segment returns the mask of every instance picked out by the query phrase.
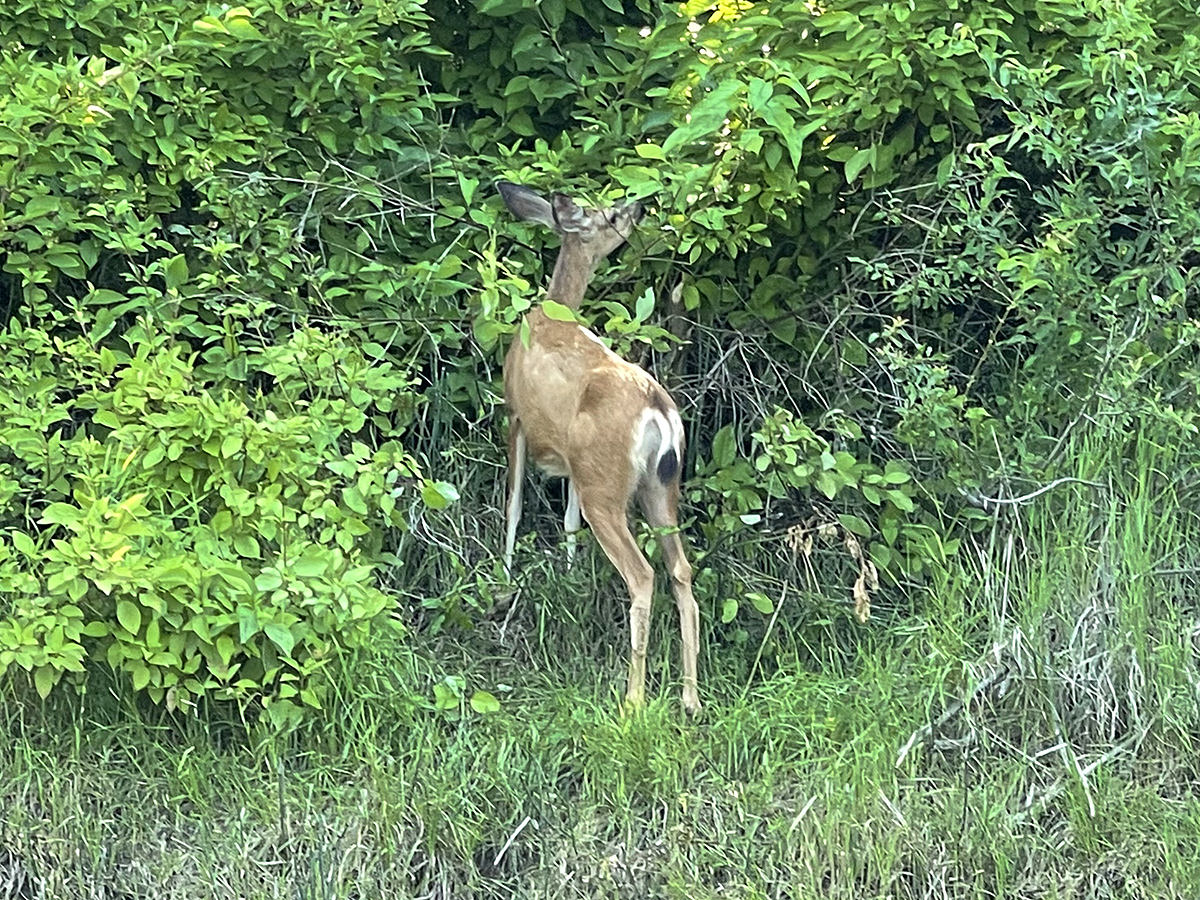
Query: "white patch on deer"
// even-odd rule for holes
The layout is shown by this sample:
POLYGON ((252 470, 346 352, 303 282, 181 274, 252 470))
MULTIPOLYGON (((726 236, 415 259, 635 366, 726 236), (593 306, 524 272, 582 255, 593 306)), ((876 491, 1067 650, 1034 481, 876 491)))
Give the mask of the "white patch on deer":
POLYGON ((642 478, 650 468, 651 459, 656 466, 666 453, 677 446, 675 436, 682 433, 682 423, 677 413, 670 411, 674 422, 655 408, 645 407, 634 424, 633 439, 630 450, 630 460, 638 481, 642 478), (677 428, 671 427, 677 423, 677 428))

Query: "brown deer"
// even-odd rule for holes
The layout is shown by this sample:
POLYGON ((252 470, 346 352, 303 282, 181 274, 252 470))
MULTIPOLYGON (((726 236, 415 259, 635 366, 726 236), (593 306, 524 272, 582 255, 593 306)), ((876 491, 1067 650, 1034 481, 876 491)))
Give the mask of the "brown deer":
MULTIPOLYGON (((682 421, 670 396, 646 371, 613 353, 588 329, 575 322, 552 318, 539 306, 528 313, 521 333, 514 338, 504 364, 504 388, 509 413, 507 526, 504 567, 509 571, 520 517, 526 452, 549 474, 568 478, 568 501, 565 517, 568 560, 572 559, 581 512, 607 556, 626 583, 630 598, 631 657, 625 702, 634 707, 644 704, 646 655, 654 573, 628 527, 627 508, 635 496, 648 523, 658 530, 680 617, 683 673, 682 704, 690 714, 701 709, 697 689, 698 609, 691 587, 692 574, 678 529, 677 510, 684 439, 682 421)), ((560 236, 562 243, 545 298, 577 310, 599 261, 625 242, 643 214, 641 203, 633 202, 605 210, 585 209, 560 193, 548 200, 525 187, 502 181, 497 186, 509 210, 519 219, 541 224, 560 236)))

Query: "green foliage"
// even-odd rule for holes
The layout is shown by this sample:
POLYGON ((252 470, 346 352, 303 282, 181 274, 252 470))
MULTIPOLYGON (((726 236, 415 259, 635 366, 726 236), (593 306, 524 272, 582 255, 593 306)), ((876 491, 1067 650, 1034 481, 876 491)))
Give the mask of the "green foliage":
POLYGON ((781 597, 812 537, 831 540, 867 586, 877 564, 883 583, 871 597, 912 615, 987 514, 965 504, 1061 476, 1072 430, 1095 418, 1167 432, 1194 427, 1200 90, 1190 13, 1169 4, 919 2, 751 3, 409 2, 335 7, 271 0, 254 8, 125 0, 114 4, 8 3, 0 21, 0 316, 6 322, 0 481, 6 572, 29 598, 49 592, 50 563, 75 573, 56 582, 50 625, 10 639, 42 689, 87 659, 110 659, 166 703, 169 691, 285 701, 387 609, 432 630, 469 621, 496 596, 498 360, 547 278, 541 232, 514 232, 487 185, 500 176, 597 202, 637 196, 650 212, 620 259, 600 270, 582 313, 617 351, 658 370, 689 419, 690 537, 706 551, 696 590, 712 616, 732 618, 744 604, 783 618, 781 597), (153 621, 168 644, 184 625, 166 620, 148 572, 167 559, 235 567, 243 576, 205 575, 174 592, 202 618, 256 612, 208 631, 236 639, 231 656, 200 645, 156 663, 136 645, 153 621), (346 618, 321 619, 312 597, 346 618))
MULTIPOLYGON (((937 520, 919 505, 917 485, 905 464, 891 459, 881 467, 837 449, 787 410, 777 409, 752 436, 753 450, 746 455, 739 454, 732 426, 723 427, 713 438, 711 461, 699 464, 692 498, 706 507, 705 539, 712 544, 750 528, 787 522, 785 540, 793 555, 810 558, 815 540, 840 543, 857 577, 853 595, 856 613, 864 622, 869 614, 870 593, 879 589, 876 566, 897 580, 919 577, 929 568, 945 566, 949 556, 958 550, 959 538, 945 538, 937 520), (863 550, 875 566, 867 565, 863 550)), ((772 600, 744 583, 740 588, 753 607, 766 616, 775 611, 772 600)), ((739 609, 736 599, 726 598, 721 609, 721 622, 731 622, 739 609)))
MULTIPOLYGON (((1200 40, 1193 9, 1169 0, 871 0, 812 3, 442 0, 329 4, 268 0, 251 7, 144 0, 0 3, 0 649, 2 753, 0 863, 17 889, 193 896, 218 881, 246 896, 275 895, 312 880, 314 859, 344 858, 328 890, 372 895, 821 896, 1187 896, 1196 879, 1196 771, 1197 301, 1200 278, 1200 40), (688 430, 683 517, 701 610, 704 728, 681 725, 663 698, 635 717, 612 715, 628 637, 609 595, 623 590, 594 546, 569 572, 526 539, 515 582, 502 575, 500 357, 541 295, 556 238, 514 227, 488 186, 501 177, 597 203, 636 196, 649 212, 621 256, 601 266, 581 313, 615 350, 653 369, 679 402, 688 430), (113 684, 162 704, 175 728, 204 730, 185 755, 158 721, 93 728, 88 715, 126 703, 113 684), (290 740, 214 750, 207 729, 262 709, 262 734, 296 723, 290 740), (198 838, 180 869, 159 838, 170 815, 198 838), (503 624, 465 633, 503 600, 503 624), (194 726, 175 709, 210 713, 194 726)), ((664 697, 673 678, 674 610, 656 607, 651 677, 664 697)), ((527 514, 555 518, 556 491, 531 486, 527 514)))
POLYGON ((353 437, 366 429, 368 411, 378 420, 405 406, 409 379, 385 361, 368 365, 354 347, 320 332, 297 331, 287 343, 264 350, 251 365, 274 383, 249 406, 227 389, 202 381, 178 342, 148 333, 127 332, 131 353, 95 348, 84 339, 50 340, 42 330, 13 328, 5 336, 0 449, 8 460, 0 469, 8 502, 0 548, 0 579, 11 602, 0 622, 0 669, 24 668, 44 696, 64 672, 81 672, 85 658, 103 660, 168 707, 189 706, 201 695, 264 702, 277 722, 291 717, 298 704, 321 706, 322 672, 339 649, 363 644, 392 604, 377 586, 383 528, 406 528, 414 497, 440 509, 454 496, 451 488, 421 480, 415 460, 393 440, 372 447, 353 437))

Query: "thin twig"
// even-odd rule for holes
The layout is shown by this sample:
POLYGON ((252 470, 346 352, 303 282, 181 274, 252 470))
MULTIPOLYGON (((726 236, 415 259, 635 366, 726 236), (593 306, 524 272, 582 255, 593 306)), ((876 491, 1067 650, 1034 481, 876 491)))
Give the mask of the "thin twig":
POLYGON ((1098 489, 1103 488, 1104 484, 1068 476, 1057 479, 1028 494, 1019 497, 1009 498, 994 498, 985 496, 978 492, 960 487, 960 491, 973 505, 977 505, 986 510, 991 505, 1018 504, 1027 502, 1065 483, 1077 483, 1098 489))
POLYGON ((776 605, 764 634, 742 692, 742 699, 745 699, 760 662, 763 651, 783 607, 789 582, 784 579, 779 601, 776 605))
POLYGON ((496 856, 493 861, 493 867, 496 867, 514 841, 524 829, 531 821, 531 817, 526 815, 522 821, 510 835, 496 856))

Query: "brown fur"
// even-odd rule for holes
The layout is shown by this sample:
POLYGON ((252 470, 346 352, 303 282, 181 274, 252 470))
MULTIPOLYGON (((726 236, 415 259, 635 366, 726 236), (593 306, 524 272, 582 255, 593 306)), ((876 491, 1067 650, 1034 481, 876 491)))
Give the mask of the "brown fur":
MULTIPOLYGON (((636 544, 627 523, 629 501, 635 496, 649 524, 663 531, 660 538, 681 620, 683 668, 683 706, 691 713, 700 709, 697 687, 698 611, 691 589, 691 572, 677 528, 680 443, 635 464, 633 454, 636 443, 659 434, 658 451, 666 438, 660 425, 678 421, 677 409, 666 391, 645 371, 612 353, 581 325, 550 319, 540 307, 527 314, 528 338, 515 337, 504 364, 505 395, 510 414, 508 523, 505 559, 509 566, 520 513, 525 450, 548 472, 568 477, 582 515, 629 589, 632 652, 626 698, 633 707, 644 702, 645 661, 649 613, 654 583, 653 571, 636 544), (645 410, 657 411, 656 430, 640 430, 645 410)), ((585 210, 558 194, 550 201, 516 185, 500 184, 501 193, 514 215, 549 226, 564 238, 546 296, 573 308, 578 307, 598 261, 622 243, 642 213, 637 204, 610 210, 585 210)), ((570 503, 567 512, 568 554, 573 554, 573 524, 570 503)))

